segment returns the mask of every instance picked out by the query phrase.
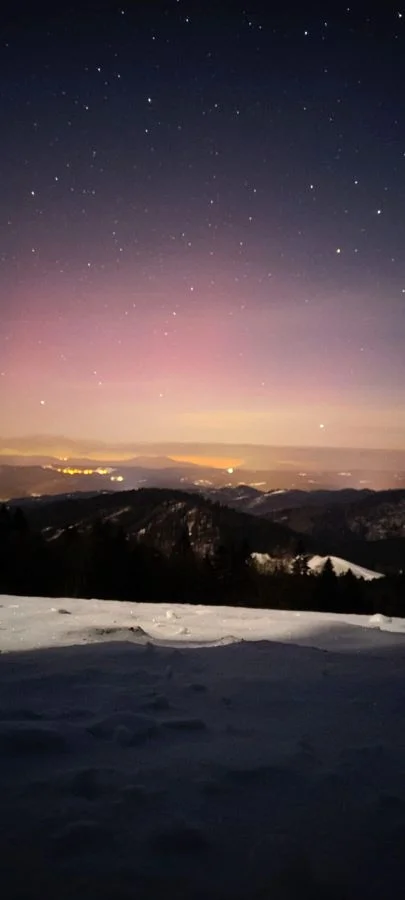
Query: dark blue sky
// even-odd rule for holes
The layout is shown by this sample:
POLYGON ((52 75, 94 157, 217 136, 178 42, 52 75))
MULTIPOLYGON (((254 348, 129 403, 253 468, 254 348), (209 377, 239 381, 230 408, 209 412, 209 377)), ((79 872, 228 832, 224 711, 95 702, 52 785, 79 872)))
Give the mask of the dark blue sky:
POLYGON ((0 80, 0 396, 3 435, 42 433, 121 440, 221 440, 286 444, 405 447, 405 128, 403 91, 405 82, 405 9, 385 5, 378 15, 342 5, 330 15, 322 5, 268 4, 173 2, 38 5, 28 13, 16 3, 4 16, 1 29, 0 80))

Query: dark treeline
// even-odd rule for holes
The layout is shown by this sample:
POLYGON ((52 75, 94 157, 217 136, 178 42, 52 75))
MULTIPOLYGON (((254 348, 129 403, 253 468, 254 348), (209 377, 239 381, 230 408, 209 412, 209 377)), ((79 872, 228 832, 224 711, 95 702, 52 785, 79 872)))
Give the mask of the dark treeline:
POLYGON ((165 555, 153 546, 129 537, 121 527, 111 522, 96 522, 83 532, 73 525, 48 541, 45 534, 30 527, 23 512, 2 507, 0 511, 0 593, 34 596, 77 597, 152 602, 178 602, 232 605, 252 607, 371 614, 378 612, 391 616, 405 616, 405 575, 399 575, 369 582, 356 579, 351 572, 341 577, 336 576, 331 565, 327 563, 322 574, 318 576, 309 575, 304 555, 297 557, 291 573, 282 563, 275 572, 269 574, 259 573, 250 561, 251 548, 246 540, 225 542, 204 558, 194 553, 186 528, 176 540, 169 555, 165 555))

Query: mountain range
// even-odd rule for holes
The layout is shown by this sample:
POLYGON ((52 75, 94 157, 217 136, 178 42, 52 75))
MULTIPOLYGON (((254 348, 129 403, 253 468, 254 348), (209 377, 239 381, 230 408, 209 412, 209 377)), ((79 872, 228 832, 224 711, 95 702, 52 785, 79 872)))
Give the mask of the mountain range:
POLYGON ((99 520, 118 523, 127 534, 134 535, 168 553, 185 535, 196 552, 201 555, 212 552, 213 547, 230 540, 234 543, 246 541, 253 552, 292 555, 299 547, 307 553, 338 556, 369 569, 386 573, 398 571, 405 567, 405 491, 372 492, 368 491, 260 492, 247 486, 239 486, 233 489, 200 492, 159 488, 145 488, 129 491, 80 492, 51 497, 23 499, 10 505, 22 505, 32 526, 46 531, 48 538, 55 537, 71 525, 84 530, 99 520))
POLYGON ((293 552, 297 537, 289 527, 260 517, 251 515, 211 501, 200 494, 161 489, 141 489, 139 490, 91 494, 87 495, 79 494, 51 498, 33 499, 22 504, 29 523, 33 528, 41 530, 48 539, 57 539, 65 529, 75 527, 82 531, 90 528, 97 522, 116 524, 128 535, 154 546, 167 555, 186 535, 193 550, 200 556, 211 553, 214 548, 230 541, 235 544, 246 542, 251 548, 260 552, 293 552))
POLYGON ((375 491, 349 489, 337 491, 278 491, 263 493, 246 486, 241 486, 236 489, 228 488, 206 492, 206 496, 230 507, 286 525, 296 532, 322 539, 329 538, 349 539, 355 537, 369 541, 400 537, 405 539, 405 490, 375 491))
POLYGON ((314 491, 281 491, 261 493, 246 487, 239 487, 234 491, 230 489, 210 492, 211 497, 234 508, 287 526, 305 542, 311 539, 312 543, 326 549, 326 553, 333 553, 352 560, 363 566, 387 572, 405 568, 405 490, 373 491, 368 490, 314 491))

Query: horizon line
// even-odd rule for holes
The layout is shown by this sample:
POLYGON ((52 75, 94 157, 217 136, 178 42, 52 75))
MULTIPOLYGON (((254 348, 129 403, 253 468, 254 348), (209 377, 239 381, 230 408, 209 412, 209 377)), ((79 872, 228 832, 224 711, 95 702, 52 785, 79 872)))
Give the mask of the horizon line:
MULTIPOLYGON (((33 433, 17 436, 6 436, 0 435, 0 444, 8 444, 33 441, 48 441, 54 443, 58 441, 66 441, 77 445, 82 444, 93 445, 104 448, 115 447, 113 448, 150 447, 178 446, 185 447, 212 447, 268 449, 292 449, 297 450, 301 449, 319 451, 327 450, 344 451, 352 451, 370 453, 405 453, 405 446, 399 447, 368 447, 356 445, 316 444, 296 443, 292 444, 280 443, 263 443, 224 441, 178 440, 172 438, 156 440, 135 439, 116 442, 112 440, 86 437, 77 438, 62 434, 33 433)), ((0 445, 0 456, 4 451, 0 445)), ((31 456, 35 453, 31 450, 31 456)))

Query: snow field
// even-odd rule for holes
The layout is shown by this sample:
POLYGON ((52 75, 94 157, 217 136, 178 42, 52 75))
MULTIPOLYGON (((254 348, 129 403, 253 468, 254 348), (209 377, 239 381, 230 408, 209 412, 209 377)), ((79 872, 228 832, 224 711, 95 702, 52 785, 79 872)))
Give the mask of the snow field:
POLYGON ((86 600, 0 597, 0 745, 1 835, 0 867, 8 898, 44 897, 49 891, 59 898, 221 898, 382 898, 400 892, 405 873, 403 838, 405 823, 405 744, 403 667, 405 659, 405 625, 401 620, 196 606, 132 604, 86 600))

